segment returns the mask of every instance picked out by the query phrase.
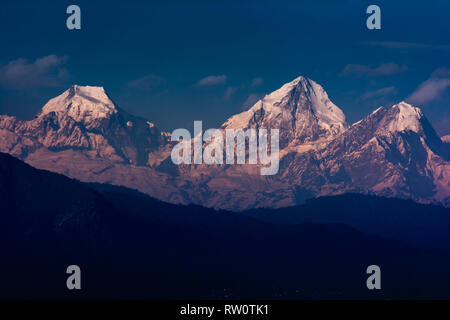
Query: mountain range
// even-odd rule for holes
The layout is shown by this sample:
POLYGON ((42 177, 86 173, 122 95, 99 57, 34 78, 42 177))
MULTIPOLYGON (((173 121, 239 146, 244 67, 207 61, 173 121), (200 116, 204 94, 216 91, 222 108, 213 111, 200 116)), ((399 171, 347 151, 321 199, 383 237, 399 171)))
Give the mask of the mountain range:
POLYGON ((58 97, 50 100, 32 120, 25 121, 9 116, 0 116, 0 151, 11 154, 38 168, 52 171, 87 182, 107 183, 132 188, 161 200, 177 204, 196 204, 208 207, 238 211, 255 208, 276 208, 297 205, 310 198, 347 193, 360 193, 414 200, 418 202, 450 206, 450 146, 447 137, 440 138, 420 109, 405 102, 398 103, 389 108, 380 107, 362 120, 349 126, 342 110, 333 103, 320 85, 304 77, 299 77, 264 97, 248 110, 231 117, 220 126, 219 130, 232 129, 263 128, 280 130, 280 161, 278 174, 271 176, 260 176, 259 165, 173 165, 170 156, 174 143, 169 140, 171 135, 145 119, 133 116, 116 106, 101 87, 73 86, 58 97))

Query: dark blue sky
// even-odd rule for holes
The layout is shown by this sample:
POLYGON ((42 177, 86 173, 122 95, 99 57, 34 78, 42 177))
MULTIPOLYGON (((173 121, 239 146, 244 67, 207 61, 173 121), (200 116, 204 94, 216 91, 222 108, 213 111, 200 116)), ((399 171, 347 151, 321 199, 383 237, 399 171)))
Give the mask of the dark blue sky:
POLYGON ((387 106, 404 99, 421 107, 441 135, 450 133, 450 1, 272 1, 139 1, 135 0, 83 1, 2 1, 0 5, 0 112, 28 119, 39 110, 47 100, 61 93, 72 84, 104 86, 111 97, 119 106, 136 115, 144 116, 165 130, 191 126, 194 120, 203 120, 208 128, 216 126, 258 98, 300 75, 306 76, 321 84, 335 103, 344 110, 351 124, 381 105, 387 106), (69 31, 66 27, 66 7, 71 4, 80 5, 82 14, 82 31, 69 31), (366 9, 371 3, 381 6, 382 29, 371 31, 366 28, 366 9))

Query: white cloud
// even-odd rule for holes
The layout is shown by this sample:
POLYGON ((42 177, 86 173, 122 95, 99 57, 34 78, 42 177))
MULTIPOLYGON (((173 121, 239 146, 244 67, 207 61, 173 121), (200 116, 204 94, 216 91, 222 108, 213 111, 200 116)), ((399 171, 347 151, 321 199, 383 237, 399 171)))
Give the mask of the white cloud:
POLYGON ((202 79, 198 81, 195 85, 195 87, 201 87, 218 85, 225 84, 227 80, 227 76, 225 75, 221 75, 217 76, 209 76, 202 79))
POLYGON ((165 84, 167 81, 163 78, 159 76, 153 74, 149 74, 143 77, 129 82, 127 85, 130 88, 148 91, 165 84))
POLYGON ((260 86, 263 82, 263 79, 259 77, 255 77, 257 78, 253 78, 252 81, 251 85, 252 87, 256 87, 260 86))
POLYGON ((369 66, 356 64, 349 64, 342 70, 341 75, 344 76, 352 76, 361 77, 365 76, 370 77, 376 77, 392 75, 402 73, 408 70, 406 65, 400 65, 393 63, 385 63, 373 68, 369 66))
POLYGON ((236 87, 228 87, 225 91, 224 98, 225 100, 229 100, 233 94, 234 95, 236 93, 237 89, 236 87))
POLYGON ((387 96, 395 95, 397 93, 397 89, 393 86, 389 87, 387 87, 368 92, 362 95, 361 98, 362 100, 366 100, 373 99, 383 98, 387 96))
POLYGON ((5 87, 14 89, 33 88, 56 87, 62 86, 69 77, 69 72, 63 66, 67 60, 67 56, 62 56, 50 55, 36 59, 33 63, 21 58, 10 62, 0 69, 0 84, 5 87))
POLYGON ((394 49, 429 49, 446 50, 450 50, 450 45, 435 45, 413 42, 409 42, 389 41, 371 41, 365 43, 372 46, 374 46, 387 48, 394 49))
POLYGON ((430 102, 439 98, 443 94, 446 89, 450 87, 450 78, 430 78, 421 84, 406 100, 413 104, 424 104, 430 102))
POLYGON ((431 76, 433 78, 450 77, 450 68, 447 68, 443 67, 445 68, 440 68, 434 71, 431 76))
POLYGON ((430 78, 420 84, 416 90, 408 97, 405 100, 413 104, 425 104, 432 101, 439 99, 450 86, 450 68, 444 68, 446 67, 437 69, 431 74, 430 78))

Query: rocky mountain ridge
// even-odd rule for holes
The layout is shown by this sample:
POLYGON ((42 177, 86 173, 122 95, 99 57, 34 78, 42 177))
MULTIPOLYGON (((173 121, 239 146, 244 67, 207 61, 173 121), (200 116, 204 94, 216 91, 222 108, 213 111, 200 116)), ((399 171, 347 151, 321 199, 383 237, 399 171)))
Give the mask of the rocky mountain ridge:
POLYGON ((171 147, 170 134, 162 131, 149 121, 129 114, 115 105, 102 88, 73 86, 61 95, 49 101, 35 118, 29 121, 23 121, 7 116, 0 116, 0 151, 12 154, 38 168, 54 171, 84 181, 116 184, 133 188, 162 200, 182 204, 194 203, 210 207, 237 210, 262 207, 282 207, 298 204, 309 198, 353 192, 411 199, 420 202, 450 206, 450 167, 448 146, 436 133, 420 109, 405 102, 401 102, 389 108, 379 108, 357 123, 348 126, 343 112, 331 101, 323 88, 310 79, 298 77, 257 102, 252 108, 229 118, 219 129, 280 129, 280 161, 278 174, 271 176, 260 176, 259 165, 174 165, 170 159, 171 147))

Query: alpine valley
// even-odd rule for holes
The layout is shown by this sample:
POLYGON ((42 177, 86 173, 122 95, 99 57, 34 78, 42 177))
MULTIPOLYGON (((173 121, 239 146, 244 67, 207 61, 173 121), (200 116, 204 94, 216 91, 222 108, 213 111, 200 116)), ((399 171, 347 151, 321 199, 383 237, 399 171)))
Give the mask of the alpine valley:
POLYGON ((248 110, 231 117, 221 125, 219 129, 280 129, 280 161, 278 174, 271 176, 260 176, 260 165, 173 165, 170 155, 174 143, 170 141, 170 135, 145 119, 131 115, 114 104, 102 87, 73 86, 59 96, 50 100, 32 120, 25 121, 6 115, 0 116, 0 152, 8 153, 37 168, 52 171, 86 182, 108 183, 132 188, 161 200, 177 204, 197 204, 208 207, 238 211, 257 208, 278 208, 300 204, 309 198, 348 193, 358 193, 413 200, 417 202, 450 206, 450 145, 448 137, 440 139, 420 109, 403 101, 388 108, 380 107, 362 120, 349 126, 342 110, 332 102, 320 84, 304 77, 299 77, 264 97, 248 110))

